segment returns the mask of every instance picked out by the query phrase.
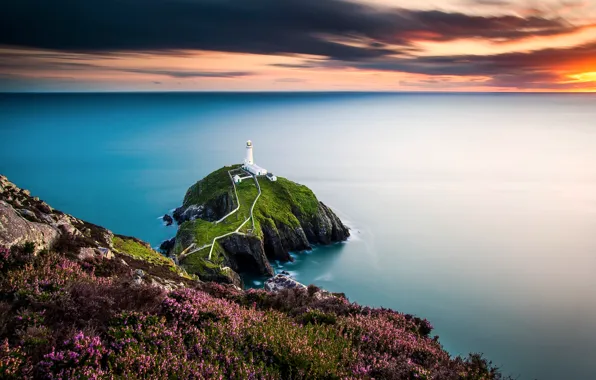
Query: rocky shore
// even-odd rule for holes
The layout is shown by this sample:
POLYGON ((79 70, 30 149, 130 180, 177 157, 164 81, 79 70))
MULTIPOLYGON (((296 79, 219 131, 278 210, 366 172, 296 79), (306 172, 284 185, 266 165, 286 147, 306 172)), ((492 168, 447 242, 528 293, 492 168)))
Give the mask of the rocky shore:
MULTIPOLYGON (((229 268, 238 273, 248 273, 272 276, 274 273, 268 260, 291 261, 290 251, 310 250, 315 245, 327 245, 346 240, 350 234, 349 230, 329 207, 318 200, 311 190, 304 186, 280 177, 276 183, 262 178, 259 182, 262 193, 254 208, 254 230, 250 229, 226 236, 217 241, 215 249, 219 255, 221 265, 229 268)), ((163 243, 162 248, 169 254, 175 257, 192 245, 199 247, 211 244, 214 237, 234 230, 237 224, 251 215, 247 211, 257 194, 255 184, 250 180, 236 186, 241 205, 240 210, 234 213, 238 205, 234 189, 228 175, 228 171, 236 167, 226 167, 212 173, 192 186, 187 192, 183 205, 174 211, 173 216, 179 226, 174 242, 168 241, 163 243), (233 214, 220 224, 213 223, 231 213, 233 214), (223 228, 230 219, 229 229, 223 228)), ((200 254, 194 253, 195 257, 189 257, 179 263, 200 277, 206 272, 207 262, 204 266, 198 262, 200 254)), ((204 251, 201 259, 206 260, 204 251)))
POLYGON ((0 175, 0 247, 21 247, 27 245, 34 255, 42 251, 54 250, 67 253, 71 259, 81 262, 110 261, 109 267, 117 267, 126 272, 130 271, 136 273, 135 281, 170 289, 178 288, 195 281, 169 259, 154 251, 148 243, 132 237, 117 235, 107 229, 85 221, 55 209, 39 198, 32 196, 29 191, 18 187, 4 176, 0 175))

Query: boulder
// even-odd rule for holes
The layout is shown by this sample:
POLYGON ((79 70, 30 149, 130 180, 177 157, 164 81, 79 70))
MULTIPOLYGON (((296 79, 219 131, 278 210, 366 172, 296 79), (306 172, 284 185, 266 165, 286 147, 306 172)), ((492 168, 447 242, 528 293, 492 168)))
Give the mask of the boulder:
POLYGON ((163 241, 160 245, 159 249, 163 254, 168 255, 169 255, 170 251, 174 248, 175 244, 175 238, 171 238, 171 239, 163 241))
POLYGON ((96 253, 95 249, 90 247, 83 247, 79 249, 79 251, 76 257, 80 260, 91 259, 95 257, 96 253))
MULTIPOLYGON (((34 222, 39 222, 39 221, 35 213, 27 209, 17 209, 18 213, 23 217, 28 220, 34 222)), ((20 202, 17 204, 21 204, 20 202)))
POLYGON ((96 250, 98 250, 100 255, 105 258, 108 259, 113 259, 114 257, 114 255, 112 251, 108 248, 102 247, 100 247, 96 250))
POLYGON ((61 233, 69 236, 74 237, 82 235, 80 231, 79 231, 68 221, 63 219, 62 221, 58 222, 57 227, 59 229, 61 233))
POLYGON ((286 289, 302 288, 304 289, 308 288, 306 286, 292 278, 288 275, 280 273, 273 277, 267 280, 264 285, 265 290, 269 291, 276 292, 286 289))
POLYGON ((51 207, 46 203, 42 201, 37 205, 37 209, 42 212, 48 214, 52 213, 53 212, 53 208, 51 207))
POLYGON ((37 250, 45 249, 49 249, 56 241, 59 235, 58 229, 49 225, 30 221, 23 218, 11 205, 4 201, 0 201, 0 245, 7 247, 24 244, 26 242, 33 242, 37 250))
POLYGON ((141 269, 135 269, 133 273, 133 283, 136 285, 140 285, 143 283, 143 279, 145 276, 145 272, 141 269))
POLYGON ((169 226, 173 224, 173 219, 169 214, 165 214, 162 218, 166 226, 169 226))

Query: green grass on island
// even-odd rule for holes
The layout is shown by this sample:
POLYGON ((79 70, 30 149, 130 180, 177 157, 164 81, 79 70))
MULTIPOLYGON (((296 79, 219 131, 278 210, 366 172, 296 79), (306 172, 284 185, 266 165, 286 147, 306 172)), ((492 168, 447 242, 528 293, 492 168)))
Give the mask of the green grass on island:
MULTIPOLYGON (((220 223, 211 222, 200 219, 184 222, 180 227, 179 233, 188 234, 193 236, 196 247, 200 247, 212 243, 214 238, 236 230, 245 221, 250 217, 250 209, 258 194, 258 189, 252 179, 248 179, 236 185, 240 206, 237 212, 229 216, 220 223)), ((231 181, 225 170, 225 175, 228 179, 227 185, 230 189, 221 189, 224 191, 219 191, 220 194, 229 191, 234 192, 231 181)), ((246 228, 242 228, 242 232, 246 232, 248 228, 253 227, 250 221, 246 223, 246 228)), ((187 247, 177 247, 177 251, 181 251, 187 247)), ((213 194, 219 193, 217 192, 210 192, 213 194)), ((236 199, 235 194, 232 199, 236 199)), ((198 196, 194 199, 203 197, 198 196)))
POLYGON ((180 264, 190 273, 199 274, 209 272, 223 272, 222 267, 224 262, 223 249, 216 241, 212 254, 211 260, 208 259, 210 248, 199 251, 186 257, 180 264))
MULTIPOLYGON (((319 207, 319 203, 315 195, 308 187, 296 183, 279 176, 277 181, 273 182, 262 176, 258 180, 262 192, 254 208, 255 226, 253 233, 262 238, 261 224, 265 224, 274 229, 280 224, 284 224, 294 228, 299 227, 300 223, 295 213, 307 219, 315 215, 319 207)), ((250 210, 258 194, 258 190, 254 180, 248 178, 235 185, 240 205, 237 212, 229 216, 223 221, 218 224, 200 219, 184 222, 180 227, 177 236, 184 236, 184 239, 177 239, 178 242, 188 242, 192 240, 197 248, 211 244, 214 238, 235 231, 244 221, 250 217, 250 210)), ((236 197, 228 171, 234 170, 233 174, 240 173, 240 165, 233 165, 224 167, 213 172, 190 187, 185 196, 183 204, 185 207, 203 204, 227 192, 235 202, 236 197)), ((214 257, 224 255, 222 247, 216 246, 213 251, 220 251, 218 255, 212 254, 211 262, 207 262, 210 246, 188 256, 182 263, 191 273, 200 273, 204 268, 214 266, 219 260, 214 257)), ((174 252, 178 255, 188 247, 183 243, 177 243, 174 252)), ((238 232, 248 233, 252 228, 252 221, 248 221, 238 232)))
POLYGON ((225 166, 215 171, 196 183, 188 189, 183 202, 183 206, 187 207, 194 204, 199 205, 204 203, 211 199, 215 198, 226 192, 233 191, 231 184, 231 180, 227 172, 234 169, 239 169, 242 165, 232 165, 230 166, 225 166))

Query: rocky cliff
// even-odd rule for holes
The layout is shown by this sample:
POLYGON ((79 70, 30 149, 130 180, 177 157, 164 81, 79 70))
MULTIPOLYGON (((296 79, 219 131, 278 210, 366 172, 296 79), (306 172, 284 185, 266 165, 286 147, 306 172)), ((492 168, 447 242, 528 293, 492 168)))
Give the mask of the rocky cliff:
POLYGON ((82 220, 55 209, 37 197, 32 197, 29 191, 18 187, 0 174, 0 247, 20 247, 27 246, 35 254, 41 251, 55 250, 77 261, 84 262, 110 260, 110 267, 118 267, 125 272, 130 272, 137 284, 146 283, 170 289, 179 287, 188 282, 195 282, 195 280, 174 264, 172 260, 153 250, 149 244, 138 239, 114 234, 107 229, 82 220))
POLYGON ((229 174, 242 174, 238 166, 229 166, 215 171, 189 188, 184 199, 183 205, 174 211, 173 216, 179 225, 175 241, 165 245, 171 255, 181 257, 180 264, 201 277, 201 271, 211 263, 230 268, 236 272, 247 272, 265 275, 274 275, 268 260, 292 261, 289 251, 309 250, 314 245, 325 245, 346 240, 349 236, 349 230, 329 207, 317 200, 311 189, 281 177, 275 182, 259 176, 258 185, 253 178, 246 178, 234 188, 229 174), (214 238, 228 234, 215 242, 215 246, 211 247, 214 238), (252 219, 250 211, 254 204, 252 219), (224 217, 223 221, 215 223, 224 217))

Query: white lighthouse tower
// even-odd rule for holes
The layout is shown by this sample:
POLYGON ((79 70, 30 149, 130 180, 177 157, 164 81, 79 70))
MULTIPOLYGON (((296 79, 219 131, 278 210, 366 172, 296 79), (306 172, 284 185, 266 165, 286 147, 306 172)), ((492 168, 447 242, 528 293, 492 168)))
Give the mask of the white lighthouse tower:
POLYGON ((253 145, 251 140, 246 141, 246 156, 242 168, 253 175, 258 176, 263 176, 268 174, 268 171, 264 168, 261 167, 254 163, 253 152, 253 145))
POLYGON ((253 147, 251 139, 246 142, 246 155, 245 162, 243 162, 247 165, 251 165, 254 164, 253 155, 253 147))

